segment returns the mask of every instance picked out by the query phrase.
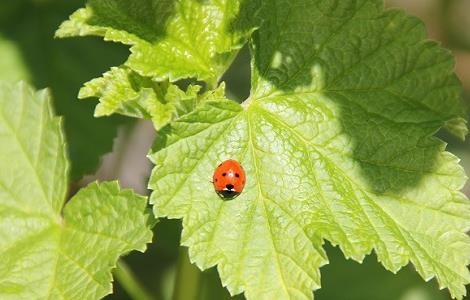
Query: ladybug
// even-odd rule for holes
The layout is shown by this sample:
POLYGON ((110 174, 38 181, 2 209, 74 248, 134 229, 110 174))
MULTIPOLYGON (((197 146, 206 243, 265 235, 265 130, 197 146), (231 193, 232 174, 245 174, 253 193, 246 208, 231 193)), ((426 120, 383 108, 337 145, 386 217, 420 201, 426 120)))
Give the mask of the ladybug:
POLYGON ((240 164, 235 160, 230 159, 224 161, 218 165, 213 174, 213 179, 212 183, 216 192, 222 199, 226 200, 230 200, 236 197, 243 191, 245 184, 246 178, 244 170, 240 164))

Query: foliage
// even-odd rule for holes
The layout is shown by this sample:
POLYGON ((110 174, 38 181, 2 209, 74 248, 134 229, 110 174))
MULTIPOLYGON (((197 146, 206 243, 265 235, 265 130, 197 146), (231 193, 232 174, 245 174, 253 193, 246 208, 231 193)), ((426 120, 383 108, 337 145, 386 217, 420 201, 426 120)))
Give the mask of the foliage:
POLYGON ((94 183, 81 190, 64 206, 68 185, 68 173, 69 165, 66 155, 66 147, 59 118, 55 117, 51 108, 49 91, 45 90, 37 92, 21 82, 15 85, 0 83, 0 160, 2 164, 0 171, 0 250, 2 261, 0 268, 0 299, 97 299, 111 292, 111 270, 119 256, 133 250, 145 251, 146 243, 150 242, 152 234, 149 228, 152 224, 145 197, 138 196, 129 190, 120 190, 117 182, 103 183, 94 183))
MULTIPOLYGON (((431 136, 442 127, 461 137, 467 134, 458 81, 453 73, 453 59, 434 43, 426 41, 422 24, 398 11, 384 11, 378 1, 311 2, 298 1, 286 3, 274 2, 254 10, 265 18, 259 25, 254 17, 243 23, 259 27, 251 38, 252 66, 252 87, 250 97, 241 106, 220 96, 196 107, 194 111, 177 119, 159 132, 151 159, 156 165, 150 181, 155 215, 183 219, 183 245, 189 246, 191 259, 203 269, 217 265, 222 281, 234 295, 244 291, 248 299, 311 298, 311 290, 320 286, 319 268, 328 261, 321 246, 324 238, 340 246, 345 255, 359 261, 373 249, 386 269, 395 272, 411 261, 425 280, 436 276, 441 286, 449 288, 453 296, 461 298, 470 279, 466 267, 470 242, 465 233, 469 228, 470 211, 465 196, 460 193, 465 177, 454 156, 444 151, 444 143, 431 136), (245 192, 234 202, 223 202, 213 193, 208 177, 215 165, 228 157, 240 160, 250 176, 245 192)), ((226 26, 228 20, 238 13, 244 15, 245 2, 174 2, 174 11, 158 10, 159 1, 145 1, 136 6, 120 1, 89 1, 87 7, 76 12, 56 33, 60 36, 95 34, 110 40, 133 45, 126 66, 142 76, 151 76, 154 81, 194 76, 213 85, 213 78, 220 78, 224 69, 217 58, 232 56, 232 49, 239 49, 239 43, 227 43, 237 30, 226 26), (200 27, 208 15, 217 14, 206 30, 188 31, 200 27), (198 60, 191 50, 201 47, 200 38, 204 41, 198 60), (187 58, 194 62, 189 66, 185 63, 187 58)))
MULTIPOLYGON (((448 288, 453 297, 461 299, 470 280, 468 269, 470 248, 470 209, 468 199, 460 192, 466 178, 457 158, 445 150, 445 143, 433 135, 442 128, 463 140, 467 131, 460 84, 453 72, 454 62, 448 51, 426 39, 424 27, 420 21, 396 10, 384 10, 379 0, 316 1, 142 0, 133 2, 122 0, 89 0, 84 8, 78 9, 56 32, 57 37, 93 35, 130 46, 130 55, 127 61, 112 68, 102 76, 88 81, 80 91, 79 98, 98 97, 100 102, 95 109, 95 116, 119 114, 152 120, 157 131, 157 137, 149 157, 155 165, 149 183, 154 215, 183 221, 181 244, 188 247, 190 260, 203 270, 216 266, 222 283, 232 295, 244 293, 247 299, 312 299, 312 290, 320 288, 320 268, 329 261, 323 246, 325 240, 339 247, 346 257, 360 262, 373 251, 385 269, 396 272, 411 262, 425 281, 435 277, 442 288, 448 288), (210 180, 212 172, 219 162, 229 158, 239 160, 248 174, 245 191, 233 201, 223 201, 214 192, 210 180), (244 44, 249 44, 251 59, 251 95, 241 104, 226 98, 222 77, 244 44), (181 83, 182 79, 193 81, 185 89, 181 83)), ((135 214, 141 222, 132 222, 138 234, 125 235, 133 246, 126 248, 102 248, 115 253, 107 257, 112 265, 118 255, 134 248, 140 249, 149 238, 144 199, 119 191, 113 183, 90 187, 79 193, 64 210, 66 222, 68 207, 101 196, 100 191, 111 189, 111 197, 140 203, 135 214)), ((40 152, 45 142, 17 139, 15 143, 44 157, 40 162, 46 165, 58 152, 40 152)), ((14 124, 7 118, 18 117, 14 100, 5 110, 4 124, 14 124)), ((60 176, 30 164, 41 182, 43 176, 60 176)), ((56 230, 56 249, 61 247, 60 232, 68 229, 67 222, 56 230)), ((25 168, 12 164, 5 174, 25 173, 25 168)), ((116 213, 102 218, 129 218, 129 213, 115 209, 116 213)), ((49 124, 42 113, 26 120, 49 124)), ((55 217, 63 204, 61 200, 50 204, 55 217)), ((94 201, 87 206, 78 206, 78 211, 105 203, 94 201)), ((5 99, 13 98, 11 88, 5 87, 5 99)), ((26 125, 24 132, 44 129, 26 125)), ((108 290, 96 288, 96 292, 102 295, 108 290)), ((18 127, 6 126, 13 132, 19 131, 18 127)), ((123 233, 111 226, 112 234, 123 233)), ((101 209, 92 209, 90 218, 101 209)), ((45 139, 50 144, 58 139, 45 139)))

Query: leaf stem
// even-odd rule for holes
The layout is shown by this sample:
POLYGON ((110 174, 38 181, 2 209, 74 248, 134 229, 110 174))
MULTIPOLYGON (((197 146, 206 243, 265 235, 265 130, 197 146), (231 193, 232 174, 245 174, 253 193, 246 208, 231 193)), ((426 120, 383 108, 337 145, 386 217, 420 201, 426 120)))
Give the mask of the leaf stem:
POLYGON ((218 80, 216 79, 212 79, 214 80, 207 80, 206 83, 206 90, 208 91, 216 89, 218 85, 218 80))
POLYGON ((187 249, 186 247, 180 247, 177 269, 175 280, 172 300, 194 300, 198 299, 199 294, 199 290, 201 278, 201 273, 199 269, 194 265, 190 262, 187 249))
POLYGON ((151 296, 137 279, 131 270, 123 260, 119 260, 116 267, 113 272, 115 278, 119 282, 130 297, 135 300, 156 300, 156 298, 151 296))

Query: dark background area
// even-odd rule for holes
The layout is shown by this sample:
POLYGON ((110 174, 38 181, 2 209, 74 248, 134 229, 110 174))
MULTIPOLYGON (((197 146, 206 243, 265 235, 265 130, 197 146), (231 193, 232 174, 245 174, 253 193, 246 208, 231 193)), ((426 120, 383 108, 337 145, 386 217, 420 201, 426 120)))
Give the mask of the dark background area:
MULTIPOLYGON (((98 38, 82 38, 59 40, 53 38, 54 32, 62 21, 72 12, 83 5, 83 1, 43 0, 5 0, 0 3, 0 79, 9 81, 26 80, 38 88, 50 87, 55 100, 54 104, 57 112, 64 117, 70 157, 72 161, 72 191, 96 179, 102 180, 119 179, 123 186, 133 188, 143 194, 147 194, 146 183, 151 167, 145 156, 154 137, 152 126, 149 122, 132 120, 122 117, 93 119, 94 100, 77 100, 78 91, 84 82, 101 75, 111 67, 123 63, 128 55, 128 49, 121 45, 106 43, 98 38)), ((435 280, 425 283, 409 264, 396 275, 384 270, 373 255, 368 256, 362 264, 347 260, 337 248, 326 245, 331 264, 322 268, 322 289, 314 293, 316 300, 388 300, 432 300, 449 299, 448 291, 439 291, 435 280)), ((419 17, 426 23, 430 38, 441 41, 445 47, 452 50, 456 58, 456 71, 464 86, 466 103, 470 103, 470 0, 389 0, 387 6, 402 8, 419 17)), ((155 240, 144 254, 135 252, 123 259, 154 299, 171 299, 180 250, 179 246, 180 221, 162 219, 155 228, 155 240)), ((248 96, 250 80, 248 51, 245 47, 223 79, 227 84, 229 98, 241 101, 248 96)), ((198 280, 200 299, 231 299, 221 284, 215 269, 203 272, 193 269, 194 280, 198 280)), ((449 143, 448 149, 462 159, 461 163, 470 174, 470 142, 462 142, 442 132, 440 136, 449 143)), ((114 293, 105 299, 130 299, 120 284, 115 282, 114 293)), ((470 185, 466 184, 465 193, 470 196, 470 185)), ((192 282, 184 282, 183 288, 192 282)))

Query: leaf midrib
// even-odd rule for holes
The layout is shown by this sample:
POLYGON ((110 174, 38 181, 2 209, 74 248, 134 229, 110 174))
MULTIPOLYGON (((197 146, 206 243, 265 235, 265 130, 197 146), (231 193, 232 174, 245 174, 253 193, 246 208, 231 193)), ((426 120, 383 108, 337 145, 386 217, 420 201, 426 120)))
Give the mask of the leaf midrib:
MULTIPOLYGON (((37 169, 33 162, 33 160, 30 156, 26 150, 26 148, 17 133, 14 127, 5 115, 4 110, 0 107, 0 116, 7 128, 6 128, 9 132, 11 137, 13 137, 19 147, 18 147, 23 155, 23 157, 29 166, 31 170, 30 174, 33 174, 33 177, 37 184, 42 194, 42 199, 46 207, 51 210, 51 214, 57 215, 53 211, 51 203, 49 203, 50 199, 47 195, 45 187, 40 177, 37 169)), ((21 90, 21 101, 19 101, 21 104, 21 111, 20 118, 18 122, 19 124, 23 125, 24 113, 24 105, 26 97, 25 93, 27 93, 24 86, 21 90)), ((45 118, 41 118, 41 124, 45 123, 45 118)), ((45 126, 41 125, 43 131, 45 126)))
MULTIPOLYGON (((271 237, 269 240, 271 241, 273 252, 275 253, 277 269, 278 269, 279 276, 282 282, 281 286, 284 291, 286 296, 291 300, 290 294, 287 289, 286 281, 285 281, 279 258, 278 253, 273 237, 271 226, 264 201, 258 199, 264 199, 263 194, 261 188, 258 163, 257 162, 257 157, 255 153, 255 149, 253 141, 252 128, 250 114, 249 112, 245 112, 246 116, 246 119, 248 127, 248 147, 250 147, 254 166, 255 174, 255 178, 257 183, 258 191, 258 198, 256 202, 257 203, 261 202, 263 206, 263 210, 265 215, 266 223, 271 237)), ((254 209, 258 206, 253 205, 252 209, 254 209)))

